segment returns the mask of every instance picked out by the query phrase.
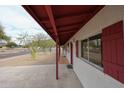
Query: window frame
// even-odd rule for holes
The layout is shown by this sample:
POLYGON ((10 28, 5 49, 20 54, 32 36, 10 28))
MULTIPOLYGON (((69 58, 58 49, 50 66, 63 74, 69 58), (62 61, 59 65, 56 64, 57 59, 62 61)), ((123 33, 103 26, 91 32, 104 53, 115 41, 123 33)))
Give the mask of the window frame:
MULTIPOLYGON (((103 71, 103 67, 102 58, 103 58, 102 55, 102 39, 101 42, 101 66, 97 64, 96 64, 93 62, 89 60, 89 42, 91 39, 95 39, 100 38, 101 39, 102 34, 100 33, 101 34, 97 34, 93 36, 91 36, 86 39, 81 40, 80 42, 87 40, 88 46, 88 59, 87 59, 83 57, 82 58, 82 53, 81 54, 80 56, 81 60, 82 60, 95 67, 96 68, 101 69, 99 70, 103 71)), ((82 48, 82 44, 80 45, 81 49, 80 48, 81 52, 80 50, 81 53, 83 51, 81 50, 82 48)))

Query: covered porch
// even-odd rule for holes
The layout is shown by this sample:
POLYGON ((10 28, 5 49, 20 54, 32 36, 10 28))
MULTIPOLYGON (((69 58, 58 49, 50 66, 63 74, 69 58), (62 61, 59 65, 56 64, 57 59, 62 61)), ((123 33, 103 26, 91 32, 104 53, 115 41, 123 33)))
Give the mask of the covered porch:
MULTIPOLYGON (((83 26, 105 6, 101 5, 69 5, 71 6, 67 5, 23 5, 23 7, 38 23, 51 37, 56 43, 56 78, 58 81, 59 77, 59 64, 58 64, 61 60, 60 61, 61 57, 60 55, 61 53, 61 46, 65 45, 73 36, 74 35, 79 31, 82 27, 83 26)), ((73 55, 74 55, 73 51, 73 47, 74 47, 72 43, 71 42, 70 57, 71 55, 69 62, 73 67, 73 55)), ((74 40, 73 40, 74 42, 76 41, 74 40)))

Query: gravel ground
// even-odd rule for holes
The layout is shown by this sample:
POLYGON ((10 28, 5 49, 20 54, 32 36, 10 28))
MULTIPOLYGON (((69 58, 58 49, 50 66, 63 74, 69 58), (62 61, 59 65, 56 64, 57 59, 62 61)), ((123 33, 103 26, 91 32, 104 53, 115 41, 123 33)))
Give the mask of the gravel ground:
POLYGON ((55 62, 55 52, 42 52, 38 54, 36 59, 35 60, 33 59, 32 58, 30 54, 23 55, 19 56, 17 56, 9 58, 1 59, 0 62, 0 67, 7 66, 21 66, 34 65, 38 65, 51 64, 55 64, 56 60, 55 62))

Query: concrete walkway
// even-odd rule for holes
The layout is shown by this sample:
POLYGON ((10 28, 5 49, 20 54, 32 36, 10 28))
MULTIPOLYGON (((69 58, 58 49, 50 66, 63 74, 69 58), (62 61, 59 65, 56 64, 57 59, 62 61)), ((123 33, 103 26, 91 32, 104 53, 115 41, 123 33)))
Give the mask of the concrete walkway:
POLYGON ((25 87, 32 88, 30 87, 37 88, 57 88, 55 87, 64 88, 78 88, 82 87, 80 83, 80 82, 75 74, 72 69, 67 69, 66 65, 59 65, 59 80, 56 80, 55 77, 55 65, 53 64, 51 65, 40 65, 24 66, 7 67, 1 67, 0 70, 0 87, 7 87, 11 88, 16 87, 21 88, 25 87))

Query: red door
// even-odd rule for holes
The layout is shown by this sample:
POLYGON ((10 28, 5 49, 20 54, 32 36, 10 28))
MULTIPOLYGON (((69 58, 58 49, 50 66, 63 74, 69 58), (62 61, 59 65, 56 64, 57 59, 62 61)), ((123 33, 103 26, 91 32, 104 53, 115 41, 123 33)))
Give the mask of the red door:
POLYGON ((74 44, 70 43, 71 51, 71 63, 73 66, 73 45, 74 44))

